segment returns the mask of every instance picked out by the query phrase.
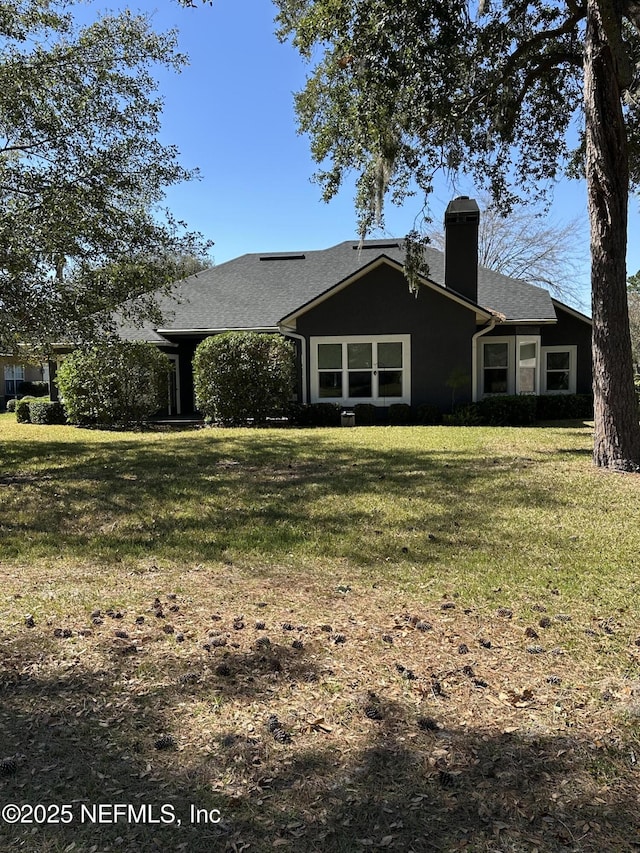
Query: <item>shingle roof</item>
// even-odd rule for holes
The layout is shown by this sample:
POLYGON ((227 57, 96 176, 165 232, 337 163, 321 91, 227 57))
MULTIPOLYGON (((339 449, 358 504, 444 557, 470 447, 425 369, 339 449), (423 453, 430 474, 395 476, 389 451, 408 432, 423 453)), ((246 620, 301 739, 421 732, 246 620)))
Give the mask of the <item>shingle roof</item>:
MULTIPOLYGON (((400 240, 372 240, 360 245, 353 241, 346 241, 328 249, 291 253, 248 254, 198 273, 175 285, 170 296, 160 296, 160 305, 165 322, 158 328, 162 331, 208 331, 230 329, 276 329, 280 320, 339 284, 382 256, 402 264, 404 260, 404 251, 400 240)), ((478 271, 478 305, 486 310, 502 314, 510 321, 526 320, 553 321, 556 317, 551 298, 546 290, 480 267, 478 271)), ((430 281, 444 288, 444 253, 428 247, 426 253, 430 281)), ((149 326, 145 329, 121 328, 121 334, 128 339, 161 341, 163 336, 149 326)))

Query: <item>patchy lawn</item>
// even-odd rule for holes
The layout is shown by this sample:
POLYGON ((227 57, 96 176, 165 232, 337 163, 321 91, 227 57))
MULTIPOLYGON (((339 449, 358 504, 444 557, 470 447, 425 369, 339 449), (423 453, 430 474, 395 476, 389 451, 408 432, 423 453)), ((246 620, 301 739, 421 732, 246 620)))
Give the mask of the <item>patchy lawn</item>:
POLYGON ((590 465, 590 428, 576 424, 543 429, 377 428, 321 430, 205 430, 188 433, 113 433, 15 424, 13 416, 0 416, 0 533, 0 760, 0 806, 17 803, 23 823, 12 824, 11 808, 0 821, 0 849, 38 851, 319 851, 617 851, 638 850, 640 837, 639 655, 640 478, 599 472, 590 465), (115 803, 130 807, 117 823, 115 803))

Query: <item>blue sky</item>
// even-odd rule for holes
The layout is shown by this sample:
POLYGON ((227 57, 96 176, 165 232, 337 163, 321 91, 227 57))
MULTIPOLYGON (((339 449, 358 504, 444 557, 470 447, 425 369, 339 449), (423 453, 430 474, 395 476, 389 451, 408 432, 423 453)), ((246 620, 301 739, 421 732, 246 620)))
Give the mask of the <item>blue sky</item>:
MULTIPOLYGON (((356 226, 352 187, 345 187, 338 198, 327 204, 321 201, 319 187, 310 181, 315 168, 309 152, 308 141, 297 133, 292 94, 303 86, 308 69, 290 45, 281 45, 274 36, 275 8, 270 0, 214 0, 213 6, 182 7, 174 0, 130 2, 130 8, 151 14, 155 30, 178 29, 180 49, 190 56, 190 65, 180 74, 161 73, 160 90, 165 100, 162 139, 179 147, 183 166, 200 168, 202 180, 171 189, 166 199, 174 214, 215 242, 211 253, 217 264, 247 252, 324 248, 355 236, 356 226)), ((588 304, 588 270, 589 248, 585 188, 582 182, 566 181, 558 185, 549 217, 560 225, 578 216, 584 223, 584 303, 588 304)), ((412 226, 420 205, 418 199, 408 200, 402 210, 389 205, 385 213, 386 232, 372 236, 403 236, 412 226)), ((640 269, 639 204, 637 197, 631 202, 628 265, 630 273, 640 269)), ((452 188, 444 182, 435 191, 432 206, 433 215, 440 220, 447 202, 455 194, 475 195, 471 184, 452 188)))

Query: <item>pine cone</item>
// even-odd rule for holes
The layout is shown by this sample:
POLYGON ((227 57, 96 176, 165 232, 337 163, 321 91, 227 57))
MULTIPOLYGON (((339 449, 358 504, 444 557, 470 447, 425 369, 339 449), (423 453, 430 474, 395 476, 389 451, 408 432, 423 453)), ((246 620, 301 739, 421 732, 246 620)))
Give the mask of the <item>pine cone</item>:
POLYGON ((276 714, 271 714, 267 721, 267 726, 268 730, 272 733, 279 729, 280 729, 280 723, 278 718, 276 714))
POLYGON ((175 738, 171 734, 166 734, 159 737, 155 742, 155 748, 159 750, 167 750, 175 748, 176 744, 175 738))
POLYGON ((382 720, 383 716, 382 712, 379 706, 375 704, 369 704, 365 706, 364 711, 366 717, 372 720, 382 720))
POLYGON ((281 744, 286 744, 291 742, 291 737, 290 733, 283 729, 279 728, 273 731, 273 736, 275 741, 281 744))
POLYGON ((297 650, 301 650, 305 647, 304 646, 303 642, 300 640, 294 640, 292 643, 292 647, 297 650))
POLYGON ((0 777, 13 775, 17 772, 18 766, 17 759, 13 756, 0 759, 0 777))
POLYGON ((428 717, 419 717, 417 720, 417 724, 420 729, 426 731, 431 731, 435 732, 439 731, 439 727, 437 723, 434 718, 428 717))

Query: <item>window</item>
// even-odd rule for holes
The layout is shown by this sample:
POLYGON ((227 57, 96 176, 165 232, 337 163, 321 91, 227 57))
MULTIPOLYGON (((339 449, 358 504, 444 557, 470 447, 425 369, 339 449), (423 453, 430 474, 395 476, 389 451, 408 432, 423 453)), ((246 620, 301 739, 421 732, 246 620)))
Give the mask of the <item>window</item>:
POLYGON ((488 337, 480 338, 479 371, 479 397, 497 394, 538 394, 540 385, 540 337, 536 335, 527 336, 517 335, 508 337, 488 337))
POLYGON ((483 349, 483 394, 507 394, 509 390, 509 342, 484 342, 483 349))
POLYGON ((21 365, 5 365, 4 370, 5 394, 6 397, 13 397, 18 394, 20 384, 24 381, 25 373, 25 368, 21 365))
POLYGON ((311 402, 335 402, 345 405, 353 405, 362 402, 385 405, 397 402, 410 403, 410 335, 405 335, 368 337, 360 336, 320 338, 311 338, 311 402))
POLYGON ((549 394, 575 393, 576 387, 576 346, 555 346, 543 348, 542 353, 542 393, 549 394))
POLYGON ((537 394, 539 385, 539 371, 538 356, 539 338, 523 338, 517 337, 518 362, 516 386, 516 393, 521 394, 537 394))

